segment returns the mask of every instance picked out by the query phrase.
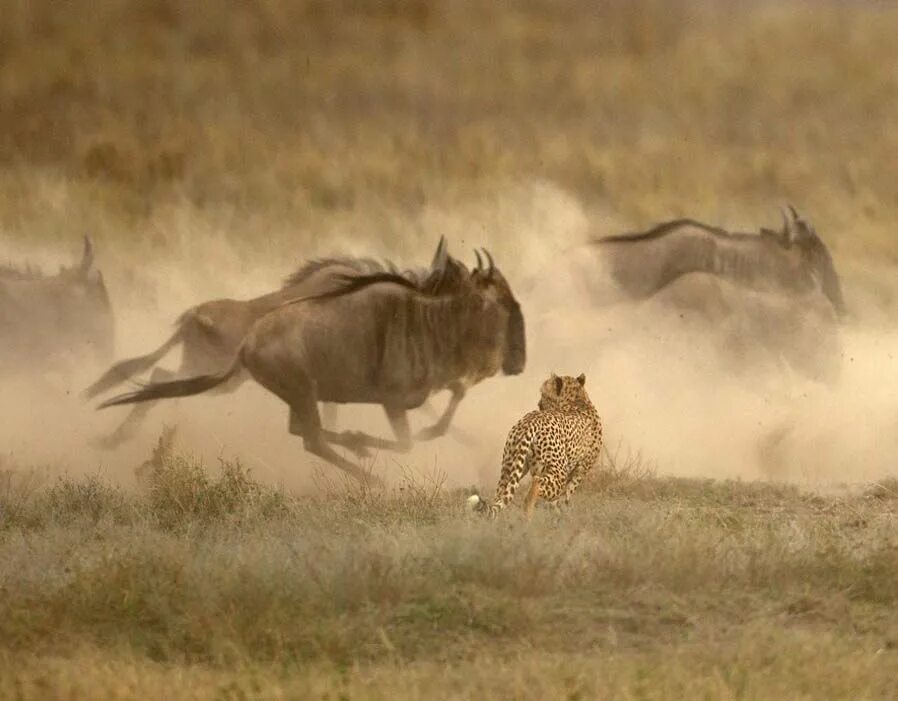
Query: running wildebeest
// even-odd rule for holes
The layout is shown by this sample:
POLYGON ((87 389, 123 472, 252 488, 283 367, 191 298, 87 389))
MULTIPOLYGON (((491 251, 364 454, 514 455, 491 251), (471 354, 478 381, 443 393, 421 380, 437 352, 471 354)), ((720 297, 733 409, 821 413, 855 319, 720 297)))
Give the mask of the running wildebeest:
MULTIPOLYGON (((181 368, 175 373, 155 366, 150 377, 151 383, 213 373, 227 367, 248 330, 258 318, 292 299, 319 294, 334 288, 342 276, 367 275, 378 273, 400 274, 396 266, 367 258, 337 257, 309 261, 286 279, 282 289, 250 300, 219 299, 201 304, 187 311, 178 319, 176 332, 156 350, 146 355, 119 361, 85 391, 86 398, 91 398, 153 366, 178 344, 182 346, 181 368)), ((424 293, 434 296, 456 292, 468 283, 468 272, 464 265, 449 255, 445 237, 441 237, 429 268, 406 270, 401 274, 424 293)), ((111 435, 100 440, 99 445, 113 449, 134 434, 151 407, 145 404, 135 407, 111 435)), ((453 395, 449 406, 430 430, 436 435, 446 431, 459 398, 453 395)), ((248 377, 246 373, 239 373, 214 391, 218 393, 234 392, 248 377)), ((333 425, 333 408, 326 424, 333 425)))
POLYGON ((113 355, 115 330, 114 319, 109 297, 102 275, 94 266, 94 253, 91 239, 85 236, 82 261, 69 267, 62 267, 56 275, 45 275, 32 268, 0 267, 0 336, 3 340, 0 349, 0 364, 4 372, 27 373, 59 369, 72 370, 89 358, 97 362, 108 362, 113 355))
MULTIPOLYGON (((213 373, 226 367, 252 324, 263 315, 292 299, 317 294, 333 288, 340 276, 380 273, 400 274, 392 263, 385 263, 369 258, 333 257, 308 261, 285 280, 279 290, 248 300, 220 299, 203 303, 184 312, 176 322, 176 331, 160 347, 148 354, 117 362, 84 392, 86 398, 92 398, 126 380, 153 367, 150 383, 213 373), (153 366, 179 344, 182 349, 181 367, 174 372, 153 366)), ((429 294, 441 294, 456 287, 464 276, 462 266, 448 255, 445 237, 441 237, 430 267, 404 271, 401 275, 429 294)), ((112 434, 96 442, 104 448, 114 448, 133 436, 150 409, 150 405, 141 405, 134 408, 112 434)), ((216 393, 228 393, 236 390, 247 378, 246 373, 239 373, 228 382, 216 389, 216 393)), ((334 422, 332 409, 327 424, 334 422)))
POLYGON ((589 305, 603 306, 622 301, 646 300, 680 277, 690 273, 708 273, 750 289, 791 295, 805 293, 817 288, 821 289, 839 316, 845 311, 840 281, 828 249, 811 225, 790 205, 788 215, 783 211, 783 228, 778 232, 762 228, 759 234, 735 233, 690 219, 681 219, 662 223, 645 232, 602 237, 567 249, 552 263, 552 273, 540 279, 541 291, 554 299, 579 300, 589 305))
POLYGON ((656 303, 675 315, 692 314, 693 319, 707 322, 706 329, 720 336, 730 358, 782 360, 800 374, 818 381, 835 381, 842 361, 837 321, 846 314, 841 285, 829 251, 812 226, 790 205, 780 232, 762 228, 759 234, 729 232, 688 218, 663 223, 643 233, 608 236, 571 247, 553 261, 552 270, 539 277, 538 290, 543 313, 538 323, 553 326, 553 316, 559 305, 584 312, 610 309, 618 305, 656 303))
POLYGON ((524 316, 511 288, 488 254, 489 268, 484 268, 481 260, 456 293, 430 296, 407 278, 392 272, 343 277, 335 289, 285 303, 256 321, 237 350, 229 366, 216 373, 151 385, 102 403, 99 408, 159 399, 196 395, 221 385, 244 370, 289 406, 289 432, 303 438, 305 449, 362 480, 366 473, 338 454, 330 444, 346 447, 361 456, 370 448, 399 451, 411 449, 413 439, 405 412, 420 406, 433 393, 447 388, 453 392, 446 421, 416 434, 414 440, 430 440, 442 434, 467 389, 501 371, 512 376, 523 372, 526 361, 524 316), (396 438, 391 441, 355 431, 338 433, 322 428, 317 402, 382 404, 396 438))

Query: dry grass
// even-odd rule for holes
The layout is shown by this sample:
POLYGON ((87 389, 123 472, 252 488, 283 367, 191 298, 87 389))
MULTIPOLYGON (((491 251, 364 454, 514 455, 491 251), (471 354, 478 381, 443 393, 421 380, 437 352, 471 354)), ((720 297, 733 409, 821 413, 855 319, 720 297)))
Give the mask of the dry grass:
POLYGON ((458 698, 508 696, 516 698, 684 698, 888 698, 898 669, 898 633, 893 612, 898 599, 898 532, 889 499, 865 496, 826 498, 765 484, 695 482, 611 471, 590 483, 571 510, 560 519, 545 509, 528 525, 515 508, 494 524, 465 513, 463 494, 430 489, 427 485, 385 493, 344 490, 298 500, 262 487, 236 465, 227 465, 213 478, 188 458, 170 455, 139 494, 127 494, 94 478, 60 482, 45 489, 17 491, 17 481, 0 497, 0 641, 0 694, 5 698, 292 698, 324 693, 352 698, 458 698))
POLYGON ((772 206, 790 198, 810 213, 841 254, 866 250, 897 259, 893 229, 898 203, 894 195, 896 134, 889 126, 898 120, 898 10, 882 3, 754 3, 747 7, 697 2, 486 2, 265 0, 198 7, 168 0, 51 3, 16 0, 0 21, 0 160, 3 164, 0 226, 8 235, 41 241, 69 240, 72 224, 97 231, 107 248, 126 241, 147 251, 184 255, 183 236, 222 233, 251 255, 291 252, 336 229, 390 248, 415 243, 415 215, 427 206, 454 208, 491 199, 520 180, 550 180, 582 200, 638 224, 685 213, 751 227, 775 218, 772 206))

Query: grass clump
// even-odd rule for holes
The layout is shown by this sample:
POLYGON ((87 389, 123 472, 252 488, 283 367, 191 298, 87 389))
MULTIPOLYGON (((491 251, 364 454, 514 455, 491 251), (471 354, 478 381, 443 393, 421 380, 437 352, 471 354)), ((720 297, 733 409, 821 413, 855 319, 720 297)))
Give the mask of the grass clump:
POLYGON ((130 523, 134 516, 134 503, 121 488, 111 485, 96 474, 90 474, 79 479, 67 478, 60 478, 47 492, 42 501, 42 508, 46 509, 48 519, 57 525, 68 526, 78 523, 96 524, 105 518, 117 523, 130 523))
POLYGON ((295 510, 289 498, 282 491, 257 481, 240 461, 220 459, 218 474, 210 474, 201 460, 174 452, 170 443, 163 450, 157 447, 152 458, 138 469, 140 488, 135 492, 130 492, 105 480, 98 474, 59 477, 47 487, 45 477, 38 471, 11 470, 0 483, 0 529, 37 530, 54 527, 70 528, 78 526, 97 527, 107 524, 122 526, 144 524, 166 531, 228 523, 236 527, 288 517, 295 510))
POLYGON ((237 461, 220 460, 220 470, 218 476, 210 476, 202 462, 190 456, 170 455, 161 460, 146 473, 145 500, 149 515, 161 529, 176 529, 198 524, 229 521, 238 525, 247 521, 267 519, 288 513, 288 500, 282 492, 258 482, 251 477, 250 470, 237 461))

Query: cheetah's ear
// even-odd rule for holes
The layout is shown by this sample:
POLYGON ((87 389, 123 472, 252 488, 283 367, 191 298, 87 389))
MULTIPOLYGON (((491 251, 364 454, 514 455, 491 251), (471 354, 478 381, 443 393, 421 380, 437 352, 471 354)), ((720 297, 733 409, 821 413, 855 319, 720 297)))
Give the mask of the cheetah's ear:
POLYGON ((556 394, 560 394, 563 386, 563 378, 559 377, 553 373, 553 378, 554 378, 556 394))
POLYGON ((580 374, 577 378, 578 383, 582 386, 585 386, 586 377, 585 374, 580 374))

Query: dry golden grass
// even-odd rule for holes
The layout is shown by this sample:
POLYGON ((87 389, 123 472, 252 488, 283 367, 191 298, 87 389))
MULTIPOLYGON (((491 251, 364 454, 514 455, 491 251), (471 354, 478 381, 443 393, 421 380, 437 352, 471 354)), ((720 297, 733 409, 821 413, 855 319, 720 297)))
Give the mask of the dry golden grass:
POLYGON ((62 481, 36 490, 15 479, 0 496, 0 694, 5 698, 513 698, 890 698, 898 669, 898 628, 896 624, 898 545, 892 484, 868 495, 825 497, 801 493, 794 487, 659 479, 638 470, 608 471, 591 480, 563 519, 543 509, 529 525, 515 507, 494 524, 463 512, 464 495, 412 482, 387 494, 344 489, 298 500, 259 485, 237 465, 224 464, 220 475, 210 476, 188 457, 169 456, 149 475, 145 492, 129 495, 95 478, 62 481))
POLYGON ((453 207, 490 198, 520 180, 547 179, 582 199, 637 225, 683 213, 752 227, 774 219, 773 206, 791 199, 812 216, 839 254, 871 252, 898 260, 893 225, 898 216, 894 151, 898 150, 898 9, 884 3, 753 3, 747 6, 694 2, 487 2, 266 0, 199 6, 168 0, 51 3, 19 0, 6 9, 0 27, 0 160, 3 164, 0 227, 7 235, 32 240, 68 240, 72 227, 96 230, 107 249, 124 243, 179 256, 178 221, 194 225, 193 236, 219 231, 250 253, 292 253, 325 232, 351 227, 351 236, 397 248, 421 235, 408 221, 426 205, 453 207))
MULTIPOLYGON (((92 231, 119 312, 185 303, 205 294, 234 295, 288 271, 298 260, 344 243, 409 258, 431 250, 438 234, 448 229, 460 246, 489 244, 512 269, 530 254, 518 224, 548 241, 575 229, 560 198, 568 196, 599 230, 687 215, 737 228, 776 223, 774 207, 790 199, 810 216, 836 255, 850 294, 892 314, 898 295, 893 269, 869 276, 871 267, 898 263, 898 41, 898 7, 886 3, 527 0, 254 0, 190 3, 174 0, 9 0, 0 12, 0 233, 5 248, 77 250, 76 237, 92 231)), ((896 483, 886 480, 865 494, 823 498, 787 486, 658 478, 639 470, 596 474, 561 522, 542 512, 527 526, 513 509, 496 525, 465 516, 462 493, 412 481, 387 494, 324 488, 317 497, 296 498, 255 482, 236 463, 211 476, 189 458, 170 457, 149 470, 147 489, 133 494, 97 477, 41 484, 0 476, 0 697, 14 699, 177 698, 505 698, 746 699, 893 698, 898 675, 896 483)), ((127 335, 127 348, 159 342, 127 335)))

